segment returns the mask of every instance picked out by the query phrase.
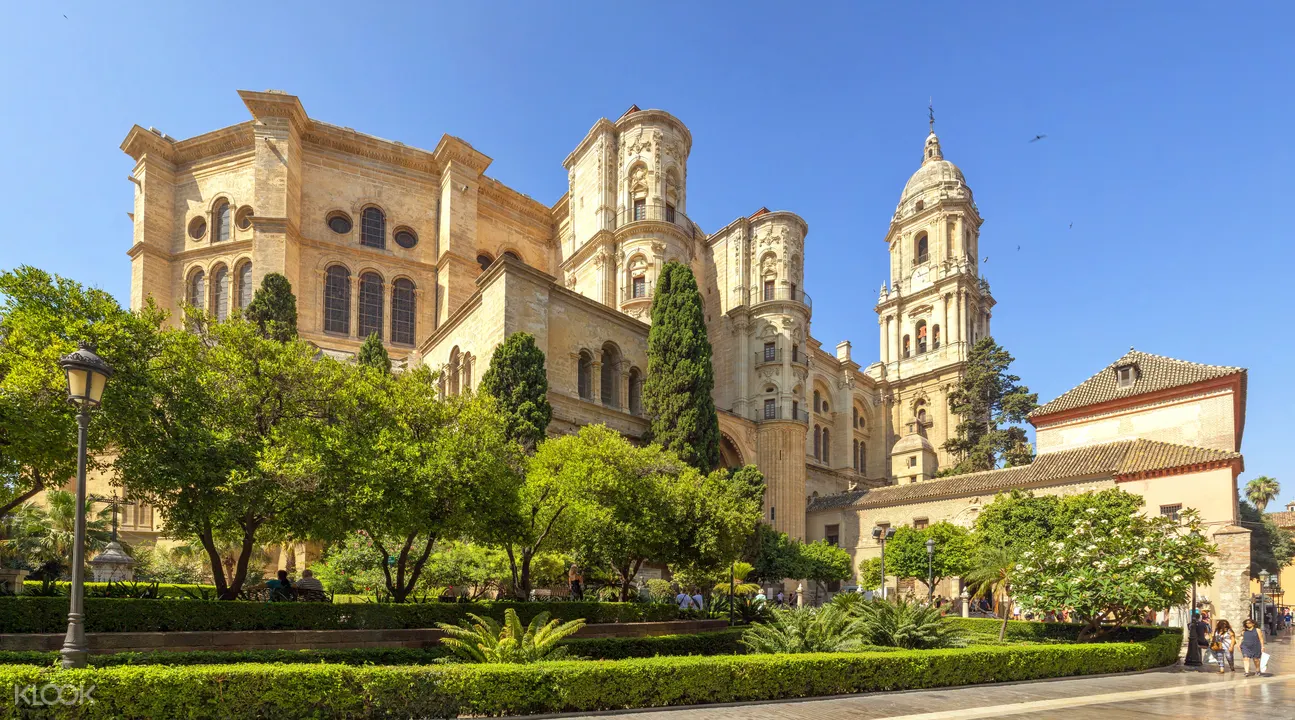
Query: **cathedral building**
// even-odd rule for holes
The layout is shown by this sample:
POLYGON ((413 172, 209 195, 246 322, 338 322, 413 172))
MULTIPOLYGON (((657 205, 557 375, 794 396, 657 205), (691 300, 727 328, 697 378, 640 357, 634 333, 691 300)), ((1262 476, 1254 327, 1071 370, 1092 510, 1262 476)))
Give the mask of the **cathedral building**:
MULTIPOLYGON (((1230 445, 1223 436, 1163 439, 1179 450, 1140 445, 1126 421, 1085 420, 1089 400, 1067 400, 1065 409, 1036 416, 1040 450, 1082 454, 1093 444, 1119 445, 1095 465, 1067 461, 1039 476, 1048 463, 990 473, 994 479, 933 480, 953 459, 942 447, 957 423, 946 402, 975 340, 989 336, 994 299, 977 269, 981 215, 963 173, 945 155, 932 124, 915 171, 904 186, 884 240, 890 259, 876 302, 880 354, 860 363, 847 340, 825 349, 812 333, 813 304, 803 282, 808 223, 794 212, 757 207, 720 228, 705 229, 689 218, 688 164, 694 138, 684 123, 666 111, 631 107, 615 120, 599 119, 564 160, 568 191, 548 206, 488 176, 491 157, 459 138, 447 134, 429 151, 311 118, 297 97, 278 91, 239 92, 251 118, 242 123, 183 140, 135 125, 121 146, 135 163, 131 303, 137 308, 150 296, 171 311, 186 302, 223 318, 245 306, 266 272, 286 275, 298 297, 299 333, 332 357, 351 357, 369 334, 379 335, 395 361, 440 369, 443 392, 454 394, 476 387, 495 346, 516 330, 531 333, 546 356, 555 435, 597 422, 637 438, 647 429, 641 401, 654 282, 667 261, 689 265, 699 282, 713 355, 724 464, 756 464, 766 475, 765 520, 800 539, 833 538, 861 558, 874 551, 867 530, 883 520, 872 508, 894 506, 887 522, 918 522, 899 509, 977 489, 976 502, 931 507, 924 519, 969 518, 967 510, 991 499, 986 490, 1048 484, 1060 478, 1113 482, 1136 476, 1142 484, 1187 464, 1218 480, 1208 497, 1223 508, 1239 467, 1240 419, 1230 445)), ((1244 370, 1230 369, 1241 379, 1234 411, 1244 417, 1244 370)), ((1160 365, 1140 356, 1131 365, 1148 374, 1160 365)), ((1236 521, 1233 513, 1218 511, 1220 527, 1236 521)))

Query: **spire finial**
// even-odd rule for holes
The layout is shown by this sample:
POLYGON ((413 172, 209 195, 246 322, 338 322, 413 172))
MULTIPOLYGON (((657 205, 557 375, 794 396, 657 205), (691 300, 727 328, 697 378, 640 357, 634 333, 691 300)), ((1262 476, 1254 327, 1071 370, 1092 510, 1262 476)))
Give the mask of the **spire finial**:
POLYGON ((930 132, 934 134, 934 123, 935 121, 933 107, 933 95, 929 101, 928 107, 929 119, 930 132))

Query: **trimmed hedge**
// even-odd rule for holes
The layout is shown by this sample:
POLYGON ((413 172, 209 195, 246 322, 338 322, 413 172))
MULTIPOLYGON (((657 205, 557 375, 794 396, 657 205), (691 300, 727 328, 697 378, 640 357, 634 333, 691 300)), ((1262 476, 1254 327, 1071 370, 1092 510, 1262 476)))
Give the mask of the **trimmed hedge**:
MULTIPOLYGON (((449 651, 440 645, 427 648, 359 648, 347 649, 154 652, 126 652, 90 655, 89 662, 94 668, 124 665, 201 665, 255 663, 331 663, 349 665, 416 665, 436 662, 450 656, 449 651)), ((743 629, 705 633, 633 638, 575 638, 563 642, 574 656, 584 659, 609 660, 663 656, 708 656, 742 654, 746 648, 739 643, 743 629)), ((53 665, 59 661, 58 651, 0 651, 0 664, 53 665)))
MULTIPOLYGON (((544 610, 560 620, 584 619, 590 624, 678 620, 680 611, 668 604, 589 602, 549 602, 482 601, 473 603, 359 604, 177 600, 156 600, 85 598, 86 632, 136 632, 281 630, 386 629, 432 628, 438 622, 457 623, 471 613, 503 620, 506 608, 514 608, 523 624, 544 610)), ((61 633, 66 630, 67 598, 29 597, 0 597, 0 633, 61 633)))
MULTIPOLYGON (((1051 623, 1009 620, 1005 639, 1007 643, 1035 642, 1039 643, 1078 642, 1079 634, 1084 625, 1080 623, 1051 623)), ((1002 619, 946 617, 946 621, 965 631, 969 644, 999 644, 998 636, 1002 623, 1002 619)), ((1166 628, 1151 626, 1133 626, 1122 628, 1108 639, 1124 641, 1140 641, 1152 639, 1167 631, 1166 628)), ((1179 632, 1176 627, 1167 632, 1179 632)))
MULTIPOLYGON (((183 599, 191 597, 186 591, 200 596, 204 592, 213 597, 216 591, 215 585, 159 583, 157 588, 160 595, 164 598, 172 598, 183 599)), ((107 582, 85 582, 87 594, 103 591, 107 586, 107 582)), ((42 588, 43 582, 34 580, 25 580, 24 585, 28 592, 38 591, 42 588)), ((66 581, 59 581, 54 584, 63 595, 69 594, 70 583, 66 581)), ((130 581, 125 584, 129 587, 137 584, 142 588, 153 584, 145 581, 130 581)))
MULTIPOLYGON (((125 666, 76 670, 15 666, 0 666, 0 687, 24 688, 32 685, 93 686, 94 705, 43 707, 43 717, 74 718, 401 718, 577 712, 808 697, 938 687, 1141 670, 1175 662, 1179 643, 1174 632, 1144 642, 830 654, 655 658, 600 662, 574 661, 520 665, 441 665, 392 667, 324 665, 125 666)), ((0 711, 1 717, 16 718, 28 710, 8 703, 0 711)))

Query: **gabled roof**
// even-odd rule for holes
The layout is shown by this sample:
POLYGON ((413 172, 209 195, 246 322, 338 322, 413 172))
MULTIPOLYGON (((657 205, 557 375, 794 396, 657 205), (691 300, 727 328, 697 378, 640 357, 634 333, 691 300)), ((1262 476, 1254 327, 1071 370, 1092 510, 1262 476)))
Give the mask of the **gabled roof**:
POLYGON ((1288 510, 1286 511, 1267 513, 1265 516, 1273 521, 1281 528, 1295 528, 1295 510, 1288 510))
POLYGON ((815 498, 808 506, 809 512, 850 507, 871 507, 899 505, 970 494, 989 494, 1017 487, 1026 487, 1069 480, 1077 481, 1110 477, 1121 481, 1181 471, 1189 471, 1225 466, 1242 458, 1240 453, 1141 439, 1135 439, 1082 447, 1041 454, 1029 465, 958 475, 935 480, 837 494, 815 498))
POLYGON ((1242 374, 1242 394, 1245 390, 1245 369, 1238 367, 1207 365, 1131 350, 1124 356, 1072 389, 1028 414, 1031 420, 1049 415, 1082 407, 1188 385, 1236 374, 1242 374), (1117 385, 1116 368, 1134 366, 1136 378, 1131 386, 1122 388, 1117 385))

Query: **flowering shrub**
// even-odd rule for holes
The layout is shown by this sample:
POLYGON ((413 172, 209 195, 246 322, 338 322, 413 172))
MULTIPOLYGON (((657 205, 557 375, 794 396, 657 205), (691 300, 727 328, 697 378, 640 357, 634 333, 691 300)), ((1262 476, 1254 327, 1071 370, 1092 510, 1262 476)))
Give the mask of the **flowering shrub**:
POLYGON ((1184 601, 1193 582, 1209 583, 1214 575, 1208 555, 1217 551, 1201 534, 1200 516, 1193 510, 1182 512, 1179 520, 1162 516, 1149 518, 1136 510, 1127 512, 1127 492, 1108 490, 1067 499, 1070 507, 1080 506, 1066 535, 1042 542, 1023 552, 1017 565, 1012 592, 1023 611, 1036 613, 1070 611, 1075 619, 1085 625, 1080 634, 1081 641, 1098 637, 1122 626, 1135 623, 1149 611, 1165 610, 1184 601), (1112 506, 1125 508, 1111 513, 1112 506))

